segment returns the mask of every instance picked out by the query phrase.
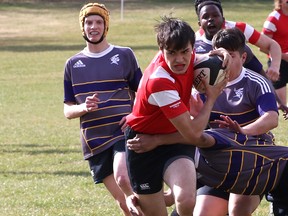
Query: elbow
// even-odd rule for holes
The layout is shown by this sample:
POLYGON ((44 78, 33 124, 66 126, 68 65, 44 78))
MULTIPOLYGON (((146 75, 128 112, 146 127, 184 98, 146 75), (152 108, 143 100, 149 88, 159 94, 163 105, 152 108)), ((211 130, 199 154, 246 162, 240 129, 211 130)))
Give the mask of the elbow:
POLYGON ((68 110, 64 108, 64 116, 68 119, 70 119, 68 120, 75 118, 71 115, 73 114, 68 110))
POLYGON ((64 111, 64 115, 67 119, 71 120, 69 119, 73 119, 72 118, 69 114, 64 111))
POLYGON ((188 142, 189 143, 194 145, 198 147, 200 147, 202 144, 202 137, 203 133, 201 132, 202 133, 198 132, 200 133, 195 133, 191 134, 193 133, 189 134, 188 138, 187 136, 186 139, 188 142))

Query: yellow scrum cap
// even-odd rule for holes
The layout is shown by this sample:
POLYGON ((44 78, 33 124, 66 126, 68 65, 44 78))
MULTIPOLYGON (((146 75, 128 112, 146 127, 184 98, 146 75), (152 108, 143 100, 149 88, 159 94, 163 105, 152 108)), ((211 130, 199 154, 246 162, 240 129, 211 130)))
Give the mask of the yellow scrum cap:
POLYGON ((105 6, 104 4, 94 3, 88 3, 81 8, 79 16, 80 27, 82 32, 82 35, 85 36, 84 29, 84 24, 85 18, 89 16, 90 15, 98 15, 102 17, 104 21, 105 25, 105 30, 103 36, 104 37, 106 36, 109 28, 109 12, 105 6))

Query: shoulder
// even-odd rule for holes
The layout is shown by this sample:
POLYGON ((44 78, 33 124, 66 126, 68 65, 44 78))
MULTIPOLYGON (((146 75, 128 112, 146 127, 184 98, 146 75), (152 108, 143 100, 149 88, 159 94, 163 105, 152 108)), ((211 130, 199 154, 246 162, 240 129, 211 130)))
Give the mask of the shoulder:
POLYGON ((271 17, 277 20, 279 20, 281 15, 283 15, 282 11, 280 10, 275 10, 271 12, 268 16, 268 18, 271 17))
POLYGON ((132 54, 134 53, 132 49, 133 48, 122 46, 115 45, 113 46, 115 51, 121 52, 125 53, 132 54))
POLYGON ((77 53, 67 59, 65 64, 67 65, 72 64, 78 61, 84 57, 85 55, 84 56, 83 51, 81 51, 77 53))
POLYGON ((252 83, 251 86, 258 87, 260 87, 262 92, 272 92, 271 84, 270 83, 266 78, 259 74, 246 68, 244 68, 244 79, 246 79, 246 81, 244 82, 251 83, 252 83))
POLYGON ((203 37, 203 39, 197 40, 195 42, 195 52, 198 53, 207 53, 212 50, 212 41, 208 41, 206 38, 206 41, 203 37))

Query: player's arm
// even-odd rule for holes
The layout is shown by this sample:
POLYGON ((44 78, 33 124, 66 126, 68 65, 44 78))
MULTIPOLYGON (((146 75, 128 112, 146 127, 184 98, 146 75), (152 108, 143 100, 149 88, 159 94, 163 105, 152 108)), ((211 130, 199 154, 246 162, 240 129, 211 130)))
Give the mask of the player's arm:
POLYGON ((86 113, 87 113, 86 108, 85 110, 85 105, 84 103, 79 105, 78 105, 75 103, 69 102, 65 102, 64 105, 64 116, 69 119, 77 118, 80 117, 86 113))
POLYGON ((92 112, 98 109, 98 104, 99 100, 96 93, 95 95, 89 96, 87 97, 84 103, 80 104, 77 104, 73 102, 65 102, 64 105, 64 114, 66 118, 71 119, 80 117, 89 112, 92 112))
MULTIPOLYGON (((177 143, 185 144, 194 145, 198 147, 205 148, 212 146, 216 143, 213 137, 205 133, 200 134, 198 138, 191 130, 191 135, 189 134, 190 139, 194 139, 192 138, 195 137, 195 140, 191 140, 194 142, 183 137, 179 132, 168 134, 157 134, 153 135, 145 134, 138 134, 132 139, 127 140, 127 148, 136 152, 137 153, 142 153, 153 150, 154 149, 162 145, 169 145, 177 143)), ((172 122, 173 122, 178 125, 182 125, 184 123, 183 120, 187 119, 187 113, 185 113, 173 119, 172 122)), ((185 131, 188 128, 184 128, 185 131)))
POLYGON ((260 50, 261 51, 267 54, 269 54, 272 60, 271 64, 267 71, 267 76, 273 81, 274 81, 278 80, 279 76, 279 72, 281 60, 281 49, 279 44, 274 40, 263 34, 261 34, 258 40, 255 44, 260 50))
POLYGON ((266 133, 266 132, 275 128, 278 126, 278 113, 275 111, 270 111, 266 112, 254 122, 247 125, 243 127, 244 134, 251 135, 258 135, 266 133))
POLYGON ((275 111, 267 111, 260 117, 255 121, 245 126, 241 127, 238 123, 237 121, 233 120, 228 116, 221 115, 222 120, 215 120, 215 123, 218 123, 220 128, 228 128, 233 131, 241 133, 247 135, 253 135, 251 136, 259 135, 263 134, 277 127, 278 125, 278 113, 275 111))
POLYGON ((167 134, 161 134, 153 135, 139 134, 133 139, 127 140, 127 146, 129 150, 132 150, 138 153, 142 153, 153 149, 161 145, 166 145, 178 143, 191 144, 201 148, 210 147, 214 145, 215 141, 213 137, 203 132, 206 127, 210 116, 210 114, 215 101, 220 93, 226 85, 228 80, 228 76, 224 80, 213 86, 210 86, 207 82, 203 81, 205 86, 206 91, 207 99, 202 109, 196 117, 194 118, 191 117, 189 112, 187 111, 170 120, 175 127, 179 133, 167 134))

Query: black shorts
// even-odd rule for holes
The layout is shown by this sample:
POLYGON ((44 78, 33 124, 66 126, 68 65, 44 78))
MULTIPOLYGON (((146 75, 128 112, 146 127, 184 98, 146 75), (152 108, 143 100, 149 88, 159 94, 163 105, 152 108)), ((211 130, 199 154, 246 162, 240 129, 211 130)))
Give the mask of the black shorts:
POLYGON ((125 152, 125 140, 121 140, 117 142, 112 146, 106 150, 88 159, 91 174, 93 178, 95 184, 102 183, 104 178, 105 178, 110 175, 113 174, 113 165, 114 157, 117 152, 125 152))
MULTIPOLYGON (((288 82, 288 62, 284 60, 281 60, 280 69, 280 77, 278 81, 274 82, 273 81, 273 85, 275 89, 279 89, 283 87, 285 87, 288 82)), ((271 63, 271 62, 269 59, 268 63, 268 67, 271 63)))
MULTIPOLYGON (((285 210, 288 216, 288 183, 287 185, 288 179, 288 162, 287 162, 283 173, 277 187, 272 191, 267 194, 266 197, 267 201, 272 202, 273 204, 273 209, 275 208, 275 214, 277 212, 279 211, 277 210, 276 209, 277 208, 281 209, 279 208, 285 209, 285 210)), ((279 215, 278 213, 277 215, 279 215)))
POLYGON ((200 195, 208 195, 216 197, 221 198, 228 201, 229 199, 229 193, 224 191, 225 190, 218 189, 208 186, 205 185, 203 186, 198 189, 197 190, 197 196, 200 195))
MULTIPOLYGON (((182 158, 187 158, 194 161, 195 147, 191 145, 177 144, 171 145, 164 145, 156 148, 148 152, 138 154, 133 151, 126 149, 126 155, 128 172, 130 180, 132 185, 133 191, 139 194, 151 194, 159 192, 163 186, 163 176, 167 168, 171 163, 177 159, 182 158)), ((128 127, 125 132, 126 139, 130 139, 136 136, 136 132, 128 127)), ((177 170, 174 171, 177 173, 177 170)))

